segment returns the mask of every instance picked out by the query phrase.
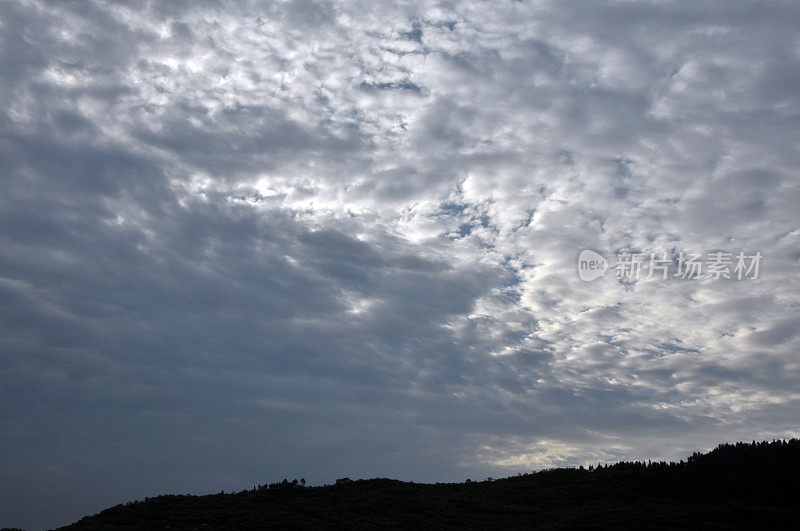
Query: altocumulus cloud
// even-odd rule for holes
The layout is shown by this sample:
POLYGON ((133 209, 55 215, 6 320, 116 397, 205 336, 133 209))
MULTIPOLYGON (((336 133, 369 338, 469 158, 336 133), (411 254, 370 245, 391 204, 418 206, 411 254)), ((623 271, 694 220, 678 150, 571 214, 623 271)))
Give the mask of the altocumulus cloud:
POLYGON ((795 2, 429 2, 144 2, 2 2, 0 9, 0 507, 4 525, 54 526, 121 501, 158 493, 238 489, 289 475, 323 484, 339 476, 390 476, 421 481, 453 480, 622 458, 674 458, 721 441, 798 435, 800 203, 800 42, 796 29, 800 8, 795 2), (587 284, 576 275, 575 258, 586 247, 603 253, 761 251, 765 259, 757 281, 619 281, 611 275, 587 284))

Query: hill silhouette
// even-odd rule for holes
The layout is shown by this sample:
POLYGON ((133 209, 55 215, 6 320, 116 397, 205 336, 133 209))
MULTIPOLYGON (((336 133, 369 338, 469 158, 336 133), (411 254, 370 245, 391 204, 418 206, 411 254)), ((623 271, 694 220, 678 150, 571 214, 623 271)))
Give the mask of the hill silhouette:
POLYGON ((113 507, 60 529, 69 530, 326 528, 459 528, 612 529, 626 528, 647 529, 693 528, 697 529, 800 528, 800 439, 783 441, 724 444, 705 454, 696 453, 680 462, 621 462, 613 465, 548 470, 501 479, 460 483, 420 484, 388 479, 351 480, 344 478, 329 486, 306 487, 303 481, 283 481, 235 493, 200 496, 184 495, 164 495, 113 507))

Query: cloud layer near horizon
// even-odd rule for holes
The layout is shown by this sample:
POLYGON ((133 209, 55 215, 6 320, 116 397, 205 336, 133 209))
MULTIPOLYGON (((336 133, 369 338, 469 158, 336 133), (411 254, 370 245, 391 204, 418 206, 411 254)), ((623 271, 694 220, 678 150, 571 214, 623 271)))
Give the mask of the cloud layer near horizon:
POLYGON ((55 525, 125 500, 158 493, 238 489, 288 476, 323 484, 339 476, 389 476, 420 481, 452 480, 623 458, 676 458, 723 441, 800 435, 799 277, 800 241, 800 41, 797 28, 800 6, 791 2, 529 2, 460 3, 295 1, 291 2, 7 2, 0 4, 0 365, 0 513, 14 519, 1 525, 55 525), (587 284, 576 276, 576 255, 587 247, 603 253, 761 251, 764 261, 758 281, 619 281, 611 275, 587 284))

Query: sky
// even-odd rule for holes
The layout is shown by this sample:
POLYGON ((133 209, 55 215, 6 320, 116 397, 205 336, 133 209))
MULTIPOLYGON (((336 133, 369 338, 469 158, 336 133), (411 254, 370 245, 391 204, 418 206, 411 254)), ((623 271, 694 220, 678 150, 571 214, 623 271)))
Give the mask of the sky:
POLYGON ((165 493, 227 492, 296 476, 318 486, 340 477, 456 481, 624 459, 675 459, 727 442, 800 436, 800 3, 788 1, 326 1, 6 1, 0 3, 0 525, 37 529, 64 524, 118 503, 165 493), (610 268, 589 282, 580 276, 578 256, 585 249, 602 255, 610 268), (665 260, 670 269, 634 276, 618 266, 624 259, 665 260), (680 267, 690 254, 701 255, 702 276, 682 278, 680 267), (739 254, 760 266, 739 279, 735 268, 739 254), (720 276, 711 273, 714 252, 731 261, 720 276))

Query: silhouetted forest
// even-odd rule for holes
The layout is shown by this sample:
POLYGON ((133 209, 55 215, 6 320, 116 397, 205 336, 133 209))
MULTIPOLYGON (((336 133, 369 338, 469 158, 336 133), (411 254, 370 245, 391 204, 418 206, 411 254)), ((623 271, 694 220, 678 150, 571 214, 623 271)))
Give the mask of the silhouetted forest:
POLYGON ((387 479, 356 480, 340 479, 334 485, 307 487, 304 480, 285 480, 236 493, 201 496, 165 495, 113 507, 60 529, 75 530, 314 528, 440 528, 639 529, 683 529, 800 528, 800 439, 783 441, 724 444, 706 454, 696 453, 681 462, 625 462, 568 469, 553 469, 501 479, 441 484, 419 484, 387 479))

